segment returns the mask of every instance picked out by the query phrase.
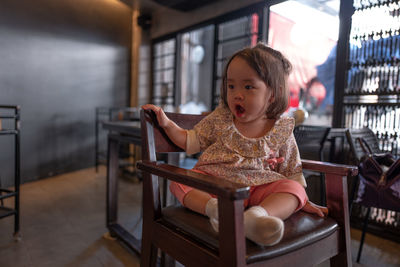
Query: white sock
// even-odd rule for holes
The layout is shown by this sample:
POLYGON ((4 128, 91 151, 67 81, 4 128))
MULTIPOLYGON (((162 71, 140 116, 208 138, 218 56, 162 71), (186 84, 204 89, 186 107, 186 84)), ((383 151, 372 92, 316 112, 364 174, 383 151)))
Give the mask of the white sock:
POLYGON ((259 245, 270 246, 277 244, 281 239, 283 235, 284 229, 284 225, 283 221, 279 218, 273 216, 269 216, 266 210, 260 206, 253 206, 244 212, 244 228, 246 237, 259 245))
POLYGON ((218 231, 219 224, 218 219, 218 200, 215 198, 211 198, 207 203, 205 208, 205 212, 208 217, 210 218, 210 222, 213 228, 217 233, 218 231))

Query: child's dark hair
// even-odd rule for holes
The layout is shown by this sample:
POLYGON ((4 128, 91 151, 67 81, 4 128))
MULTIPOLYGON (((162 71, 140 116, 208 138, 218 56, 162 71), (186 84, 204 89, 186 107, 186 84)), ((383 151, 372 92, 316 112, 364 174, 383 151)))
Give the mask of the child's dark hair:
POLYGON ((228 106, 227 101, 227 70, 232 60, 236 57, 240 57, 248 63, 250 67, 254 69, 262 80, 264 81, 268 88, 272 90, 274 98, 274 102, 269 106, 266 112, 267 117, 271 119, 279 118, 282 113, 287 109, 289 100, 289 90, 287 80, 292 68, 292 66, 288 59, 282 55, 282 53, 269 47, 270 46, 260 43, 253 47, 242 49, 231 56, 226 65, 223 75, 221 90, 221 98, 225 105, 228 106))

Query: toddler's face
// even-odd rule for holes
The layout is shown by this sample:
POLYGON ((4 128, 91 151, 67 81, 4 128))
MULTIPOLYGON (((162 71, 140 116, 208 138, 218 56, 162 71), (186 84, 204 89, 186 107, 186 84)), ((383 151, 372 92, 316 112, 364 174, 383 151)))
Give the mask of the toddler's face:
POLYGON ((229 108, 237 121, 242 122, 250 122, 267 118, 266 117, 266 111, 273 99, 272 95, 272 91, 258 75, 256 71, 248 65, 248 63, 243 59, 239 57, 235 57, 228 66, 227 75, 227 100, 229 108))

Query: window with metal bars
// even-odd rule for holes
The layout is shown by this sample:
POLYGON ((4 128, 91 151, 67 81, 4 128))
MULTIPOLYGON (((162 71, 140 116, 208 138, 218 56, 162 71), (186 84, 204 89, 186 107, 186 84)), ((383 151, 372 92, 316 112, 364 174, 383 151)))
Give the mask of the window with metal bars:
MULTIPOLYGON (((362 1, 358 0, 353 2, 355 11, 352 17, 352 23, 348 46, 349 50, 346 85, 344 89, 343 110, 345 128, 359 128, 368 127, 376 134, 382 151, 390 152, 396 156, 400 156, 399 142, 400 116, 400 74, 399 70, 400 62, 400 3, 396 1, 377 0, 373 1, 362 1), (374 16, 374 20, 369 19, 374 16)), ((398 241, 400 225, 400 213, 388 210, 372 208, 368 218, 369 222, 368 230, 386 238, 398 241)), ((352 216, 352 224, 359 227, 367 214, 367 208, 359 205, 354 205, 352 216)))
POLYGON ((357 128, 368 127, 376 134, 380 142, 380 150, 388 151, 400 157, 399 143, 400 139, 398 132, 400 128, 400 74, 398 70, 400 65, 400 4, 396 1, 391 2, 385 1, 376 1, 376 3, 361 1, 354 1, 355 12, 352 17, 352 26, 349 39, 349 50, 347 76, 347 82, 344 92, 344 126, 350 128, 357 128), (367 18, 374 17, 382 23, 377 24, 367 18))
POLYGON ((175 104, 175 82, 176 60, 176 38, 172 38, 153 44, 153 55, 152 59, 153 63, 153 72, 152 83, 153 87, 152 98, 152 103, 163 106, 167 109, 172 107, 173 108, 175 104))
POLYGON ((228 58, 236 51, 245 47, 254 45, 261 39, 264 25, 265 10, 265 3, 260 3, 202 22, 198 27, 194 26, 168 35, 170 38, 161 37, 153 41, 152 48, 152 68, 153 72, 152 83, 152 103, 168 109, 180 110, 181 106, 191 101, 197 102, 203 100, 208 111, 213 110, 218 105, 222 73, 228 58), (199 49, 198 44, 204 47, 208 62, 194 63, 192 59, 196 58, 199 49), (195 92, 190 87, 195 87, 203 93, 195 92), (209 94, 206 101, 204 94, 209 94), (210 33, 214 36, 210 39, 210 33), (205 89, 201 87, 209 87, 205 89))
POLYGON ((259 32, 260 24, 260 13, 252 13, 247 15, 217 24, 216 43, 215 63, 214 61, 216 71, 214 75, 214 87, 212 99, 212 107, 215 108, 218 104, 220 96, 220 89, 225 66, 231 55, 242 48, 256 45, 260 38, 259 32))

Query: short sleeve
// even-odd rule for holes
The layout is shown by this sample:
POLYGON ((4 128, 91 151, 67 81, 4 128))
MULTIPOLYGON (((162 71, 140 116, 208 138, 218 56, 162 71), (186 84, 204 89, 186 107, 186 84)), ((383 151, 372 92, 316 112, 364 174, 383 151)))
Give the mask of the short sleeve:
POLYGON ((185 148, 186 153, 190 155, 193 154, 197 153, 201 151, 200 146, 200 144, 195 131, 193 130, 187 130, 186 149, 185 148))
POLYGON ((306 187, 306 182, 302 172, 302 166, 299 152, 296 141, 294 137, 293 132, 285 143, 280 147, 279 152, 279 157, 283 157, 284 161, 278 165, 278 172, 283 175, 289 179, 295 180, 305 187, 306 187))

